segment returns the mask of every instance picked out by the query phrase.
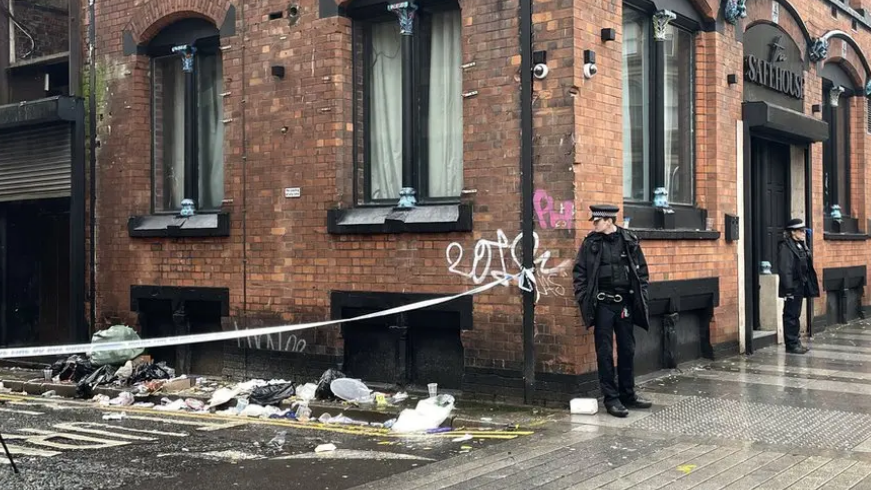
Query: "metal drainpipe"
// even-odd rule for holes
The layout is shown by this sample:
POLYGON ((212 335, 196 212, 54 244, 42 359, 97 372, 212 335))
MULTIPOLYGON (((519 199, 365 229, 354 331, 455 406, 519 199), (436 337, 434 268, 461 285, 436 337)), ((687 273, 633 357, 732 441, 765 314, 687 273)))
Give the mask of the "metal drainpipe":
MULTIPOLYGON (((241 81, 241 91, 242 105, 241 109, 242 161, 242 250, 243 254, 242 265, 242 286, 243 290, 242 307, 242 329, 247 329, 247 278, 248 274, 247 233, 247 166, 248 162, 247 127, 247 121, 246 46, 247 27, 245 6, 248 0, 243 0, 240 7, 241 11, 241 68, 242 72, 241 81)), ((244 349, 244 371, 247 376, 248 349, 244 349)))
POLYGON ((97 190, 96 179, 96 165, 97 131, 96 114, 97 110, 96 101, 97 80, 96 73, 96 57, 95 0, 88 0, 89 36, 89 114, 90 150, 89 161, 90 167, 89 171, 90 175, 90 256, 91 260, 90 269, 90 328, 95 331, 97 311, 96 300, 96 281, 97 259, 96 232, 96 194, 97 190))
MULTIPOLYGON (((520 93, 521 115, 521 154, 520 163, 521 177, 522 265, 524 272, 533 270, 533 234, 534 230, 533 215, 533 143, 532 98, 532 0, 520 0, 520 38, 521 72, 520 93)), ((524 401, 529 405, 534 399, 535 376, 534 323, 535 291, 523 291, 523 321, 524 401)), ((519 279, 525 281, 525 277, 519 279)))

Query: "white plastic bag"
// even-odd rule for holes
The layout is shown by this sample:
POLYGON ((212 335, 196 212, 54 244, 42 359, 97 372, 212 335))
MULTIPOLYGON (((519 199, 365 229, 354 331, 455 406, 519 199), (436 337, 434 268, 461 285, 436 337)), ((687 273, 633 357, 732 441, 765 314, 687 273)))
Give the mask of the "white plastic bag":
POLYGON ((454 398, 449 395, 439 395, 435 397, 420 400, 414 410, 406 409, 401 412, 397 420, 391 428, 392 431, 400 433, 419 432, 434 429, 440 426, 450 415, 454 407, 454 398))

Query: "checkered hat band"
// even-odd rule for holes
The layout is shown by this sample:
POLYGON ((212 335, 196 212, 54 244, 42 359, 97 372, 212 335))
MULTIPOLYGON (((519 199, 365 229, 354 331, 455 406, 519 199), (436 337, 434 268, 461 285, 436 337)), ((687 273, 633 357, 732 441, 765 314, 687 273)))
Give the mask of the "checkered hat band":
POLYGON ((600 211, 596 210, 598 211, 592 211, 592 217, 595 218, 614 218, 618 215, 617 214, 616 212, 606 211, 600 211))

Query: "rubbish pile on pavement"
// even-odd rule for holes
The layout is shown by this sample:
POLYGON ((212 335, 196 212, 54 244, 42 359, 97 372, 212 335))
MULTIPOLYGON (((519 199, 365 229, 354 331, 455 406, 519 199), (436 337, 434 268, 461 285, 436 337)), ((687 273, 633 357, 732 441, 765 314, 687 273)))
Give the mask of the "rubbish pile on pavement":
MULTIPOLYGON (((317 382, 299 385, 287 380, 266 380, 256 379, 227 386, 201 378, 191 378, 184 374, 176 376, 175 370, 163 363, 154 363, 140 348, 90 353, 85 357, 77 355, 57 360, 46 372, 46 376, 56 383, 69 382, 76 384, 78 396, 91 399, 100 406, 147 408, 159 411, 213 412, 221 415, 258 418, 280 418, 312 423, 383 427, 399 433, 432 432, 440 430, 440 426, 452 413, 455 401, 451 395, 439 395, 435 384, 429 385, 429 398, 419 400, 414 409, 406 408, 395 418, 382 423, 356 420, 341 413, 335 416, 325 412, 314 420, 310 406, 312 401, 340 400, 350 406, 375 407, 397 406, 408 399, 408 393, 400 392, 392 395, 371 390, 360 380, 348 378, 336 369, 327 369, 317 382), (164 396, 158 405, 141 399, 160 393, 191 393, 211 395, 208 403, 193 397, 172 399, 164 396), (126 389, 115 398, 93 393, 100 385, 126 389)), ((139 340, 138 334, 130 327, 117 325, 93 334, 92 343, 139 340)), ((107 420, 124 419, 122 415, 106 414, 107 420)))

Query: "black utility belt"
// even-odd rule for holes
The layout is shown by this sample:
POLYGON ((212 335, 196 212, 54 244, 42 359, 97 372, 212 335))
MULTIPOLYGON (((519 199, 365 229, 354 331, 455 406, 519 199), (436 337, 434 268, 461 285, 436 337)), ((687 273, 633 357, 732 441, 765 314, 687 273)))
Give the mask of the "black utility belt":
POLYGON ((632 293, 621 293, 617 292, 613 293, 599 292, 596 297, 597 300, 601 302, 616 303, 621 303, 632 293))

